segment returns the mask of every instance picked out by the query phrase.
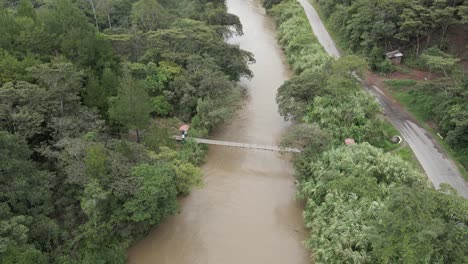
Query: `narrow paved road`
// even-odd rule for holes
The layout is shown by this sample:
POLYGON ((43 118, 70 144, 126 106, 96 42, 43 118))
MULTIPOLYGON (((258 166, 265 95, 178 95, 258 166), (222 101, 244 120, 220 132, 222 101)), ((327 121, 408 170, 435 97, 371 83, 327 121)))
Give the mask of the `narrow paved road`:
MULTIPOLYGON (((369 86, 359 79, 365 88, 374 94, 384 109, 384 113, 390 121, 399 131, 413 151, 429 178, 437 189, 441 183, 448 183, 458 191, 463 197, 468 198, 468 186, 455 164, 447 156, 441 149, 441 147, 429 133, 415 122, 408 113, 397 104, 395 100, 383 92, 377 86, 369 86)), ((340 54, 334 42, 328 33, 313 6, 306 0, 298 0, 304 9, 314 33, 329 55, 338 58, 340 54)))

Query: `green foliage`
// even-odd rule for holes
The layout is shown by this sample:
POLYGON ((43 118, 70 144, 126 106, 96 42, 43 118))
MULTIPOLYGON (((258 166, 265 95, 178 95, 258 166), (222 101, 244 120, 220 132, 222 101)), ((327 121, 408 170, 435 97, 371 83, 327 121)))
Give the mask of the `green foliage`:
POLYGON ((31 247, 12 247, 7 250, 4 254, 0 255, 0 261, 3 263, 28 264, 44 264, 48 263, 47 257, 40 251, 31 247))
POLYGON ((102 179, 107 173, 106 165, 107 161, 107 157, 103 146, 96 144, 87 148, 84 160, 86 167, 86 172, 88 176, 98 179, 102 179))
POLYGON ((457 81, 456 83, 449 79, 444 79, 420 82, 416 85, 407 91, 403 91, 395 89, 394 93, 396 98, 404 104, 416 117, 422 121, 431 121, 436 127, 440 134, 444 137, 444 141, 453 149, 457 158, 465 168, 468 168, 468 140, 466 131, 468 122, 467 116, 468 106, 466 103, 468 95, 464 91, 468 84, 466 78, 457 81))
POLYGON ((31 153, 24 138, 1 131, 0 134, 0 182, 1 194, 0 196, 2 201, 8 201, 8 205, 16 212, 20 214, 46 214, 50 213, 52 209, 51 198, 51 190, 54 178, 51 174, 46 171, 39 170, 34 162, 29 160, 31 153))
POLYGON ((277 29, 278 31, 279 41, 283 48, 288 58, 288 60, 296 73, 300 73, 307 69, 311 69, 316 67, 325 63, 330 59, 312 32, 306 16, 304 13, 302 8, 298 2, 293 0, 286 0, 274 6, 270 11, 275 18, 278 26, 277 29))
POLYGON ((200 187, 202 184, 202 173, 200 169, 192 164, 190 160, 187 160, 185 156, 173 150, 163 147, 157 157, 158 160, 162 160, 170 163, 175 173, 175 179, 178 193, 186 195, 190 193, 188 192, 194 187, 200 187))
POLYGON ((464 262, 466 256, 461 252, 466 242, 459 243, 459 238, 466 236, 467 228, 465 215, 468 209, 468 204, 464 198, 444 189, 437 191, 429 187, 424 176, 400 158, 383 152, 367 144, 360 144, 330 150, 308 164, 304 163, 299 176, 301 180, 299 196, 306 200, 305 223, 312 233, 305 245, 314 250, 315 263, 344 262, 368 263, 407 262, 415 263, 464 262))
POLYGON ((333 139, 343 142, 345 138, 352 138, 359 142, 369 142, 376 144, 384 140, 381 130, 381 121, 375 116, 380 112, 380 108, 378 104, 371 95, 362 91, 349 95, 344 101, 338 101, 334 98, 330 97, 316 97, 313 103, 312 111, 309 112, 305 118, 305 122, 316 122, 331 135, 333 139))
POLYGON ((330 0, 317 1, 325 15, 329 20, 334 31, 341 36, 347 47, 354 51, 371 54, 371 66, 380 64, 375 58, 378 50, 390 51, 396 47, 414 50, 417 56, 434 41, 440 48, 446 40, 446 33, 449 27, 455 25, 466 22, 463 15, 466 8, 466 2, 462 1, 404 1, 386 0, 380 1, 360 0, 352 1, 330 0))
POLYGON ((57 107, 62 115, 64 115, 66 111, 71 111, 71 108, 76 106, 76 102, 79 100, 78 93, 83 91, 81 83, 82 73, 75 70, 72 64, 68 63, 55 63, 53 64, 42 64, 28 69, 31 74, 38 82, 42 87, 47 87, 47 91, 57 104, 57 107))
POLYGON ((392 63, 388 58, 385 58, 383 61, 376 65, 376 70, 381 73, 386 75, 390 74, 395 71, 395 67, 392 63))
MULTIPOLYGON (((396 132, 381 120, 379 106, 370 94, 363 92, 352 77, 352 72, 363 73, 366 67, 360 58, 352 55, 334 62, 326 60, 301 68, 295 57, 300 54, 304 57, 316 55, 307 46, 316 45, 317 41, 310 37, 292 53, 289 45, 296 38, 295 33, 303 31, 299 24, 285 32, 280 31, 291 20, 291 13, 297 21, 303 14, 298 2, 285 0, 273 7, 272 13, 277 19, 280 32, 280 43, 299 75, 288 81, 279 89, 277 97, 280 112, 285 118, 303 121, 284 138, 283 145, 301 147, 305 150, 295 160, 295 169, 299 184, 299 197, 305 201, 304 223, 311 232, 305 244, 313 253, 315 263, 465 263, 467 257, 462 248, 466 248, 468 201, 443 185, 439 191, 434 190, 423 175, 400 157, 407 152, 385 153, 379 147, 390 149, 387 137, 396 132), (359 145, 343 146, 343 140, 348 137, 356 139, 359 145)), ((352 1, 324 0, 319 2, 325 14, 330 15, 335 28, 349 43, 353 49, 370 53, 370 63, 372 68, 389 72, 393 70, 390 62, 383 59, 383 48, 399 41, 410 41, 414 38, 419 38, 428 32, 417 20, 428 23, 427 15, 436 16, 430 12, 411 13, 408 9, 402 13, 402 7, 410 5, 418 9, 417 2, 373 1, 362 0, 352 1), (399 15, 406 20, 404 25, 399 25, 399 15), (401 35, 395 36, 401 28, 401 35)), ((432 116, 445 125, 447 130, 458 129, 454 137, 459 145, 466 146, 461 131, 465 131, 464 100, 466 93, 462 91, 467 82, 455 80, 456 86, 444 80, 436 83, 423 82, 417 98, 431 109, 432 116), (445 93, 443 101, 428 94, 445 93)), ((415 81, 391 81, 391 85, 401 87, 417 86, 415 81)), ((446 2, 439 2, 437 8, 451 11, 446 2)), ((448 69, 450 65, 445 64, 438 69, 448 69)), ((451 21, 442 22, 438 24, 450 25, 451 21)), ((300 37, 308 36, 306 31, 300 37)))
POLYGON ((212 99, 209 97, 205 99, 200 99, 197 104, 197 115, 192 119, 194 129, 205 129, 209 131, 222 123, 232 117, 235 112, 234 109, 235 104, 240 100, 240 93, 236 94, 232 94, 228 96, 221 99, 212 99))
POLYGON ((190 163, 176 163, 174 168, 176 173, 176 177, 177 187, 178 192, 184 194, 188 194, 193 187, 200 187, 202 184, 202 174, 201 170, 190 163))
POLYGON ((15 80, 19 80, 26 81, 27 79, 27 73, 26 69, 35 65, 40 62, 30 54, 23 58, 24 59, 19 59, 5 51, 0 51, 0 84, 4 84, 15 80))
POLYGON ((415 191, 406 187, 393 192, 387 203, 387 207, 379 215, 375 225, 371 231, 371 239, 374 249, 373 254, 379 257, 376 259, 380 262, 407 262, 416 263, 422 260, 428 261, 433 250, 433 242, 443 231, 443 221, 431 215, 434 210, 434 202, 430 199, 426 199, 432 194, 428 191, 415 191))
POLYGON ((169 19, 167 10, 160 5, 157 0, 139 0, 133 4, 132 11, 132 16, 133 22, 138 24, 138 26, 142 28, 146 31, 156 30, 160 28, 165 26, 169 21, 167 20, 169 19))
POLYGON ((312 156, 320 153, 328 148, 331 144, 331 140, 330 136, 327 132, 320 128, 320 126, 315 123, 309 124, 302 123, 294 127, 284 135, 281 141, 281 147, 288 147, 303 148, 305 152, 312 156))
POLYGON ((262 3, 265 8, 268 9, 272 8, 274 5, 278 4, 283 0, 263 0, 262 3))
POLYGON ((414 86, 417 84, 417 81, 410 79, 406 79, 400 80, 396 79, 394 80, 385 80, 384 83, 396 89, 406 88, 414 86))
POLYGON ((80 204, 82 211, 86 214, 88 219, 88 223, 81 227, 85 230, 87 238, 95 240, 95 241, 99 239, 100 234, 100 230, 97 225, 102 221, 102 213, 103 209, 102 207, 103 202, 107 199, 108 195, 99 184, 98 180, 92 179, 86 186, 83 192, 83 195, 80 200, 80 204), (90 225, 91 227, 87 226, 90 225))
POLYGON ((152 103, 152 112, 153 112, 158 116, 166 117, 167 116, 171 113, 173 109, 171 104, 166 100, 164 96, 159 96, 152 98, 151 105, 152 103))
POLYGON ((240 78, 252 76, 247 64, 254 61, 251 54, 225 42, 224 37, 243 32, 238 17, 228 14, 223 1, 92 0, 88 1, 63 0, 9 1, 5 4, 0 0, 0 147, 0 263, 125 263, 125 248, 177 209, 177 195, 189 193, 190 189, 201 184, 201 173, 198 167, 204 160, 206 149, 191 140, 177 149, 169 126, 149 127, 151 114, 163 117, 175 117, 189 122, 193 117, 199 131, 205 133, 231 116, 242 92, 235 84, 240 78), (172 148, 176 155, 168 160, 155 158, 165 146, 172 148), (128 129, 137 129, 137 137, 143 136, 144 144, 132 142, 128 129))
POLYGON ((160 148, 162 147, 166 147, 175 148, 175 143, 172 137, 173 136, 169 130, 163 127, 160 127, 156 125, 151 125, 145 132, 143 138, 143 143, 148 149, 152 151, 159 152, 160 148))
POLYGON ((371 222, 378 214, 378 210, 384 206, 380 199, 389 192, 389 187, 395 184, 406 184, 414 187, 424 185, 424 178, 398 157, 391 156, 367 144, 361 144, 353 146, 343 147, 326 152, 315 161, 311 162, 300 176, 301 181, 299 195, 306 200, 305 218, 306 226, 311 229, 311 235, 305 244, 314 250, 316 263, 343 262, 372 263, 370 238, 368 232, 371 222))
POLYGON ((151 48, 147 50, 144 56, 144 60, 149 60, 159 58, 167 61, 171 61, 181 65, 187 64, 194 55, 200 56, 205 54, 213 59, 219 68, 233 80, 238 80, 243 76, 251 76, 251 73, 247 66, 247 62, 254 61, 251 54, 236 47, 225 43, 223 38, 220 38, 218 33, 211 27, 200 21, 196 21, 188 19, 182 19, 174 23, 172 28, 161 30, 148 32, 145 36, 151 48))
MULTIPOLYGON (((128 76, 122 83, 119 89, 117 97, 111 98, 110 102, 109 117, 120 124, 129 129, 133 129, 137 130, 145 128, 150 123, 151 103, 143 83, 136 80, 128 76)), ((139 134, 138 137, 139 142, 139 134)))
POLYGON ((383 62, 385 60, 384 53, 383 49, 378 47, 373 47, 370 51, 367 57, 369 62, 369 65, 372 70, 378 70, 379 67, 383 62))
POLYGON ((276 98, 276 102, 278 103, 279 113, 287 120, 300 118, 305 115, 307 109, 307 105, 313 101, 315 97, 323 94, 324 93, 323 89, 326 83, 326 75, 325 71, 315 70, 305 70, 303 73, 288 80, 279 88, 276 98))
POLYGON ((180 74, 182 70, 178 65, 169 63, 170 62, 160 61, 160 66, 156 66, 152 61, 146 65, 146 77, 145 81, 147 86, 149 90, 152 95, 158 95, 162 94, 164 90, 166 90, 169 82, 173 80, 176 76, 180 74))
POLYGON ((117 93, 119 85, 119 81, 118 76, 114 73, 112 69, 108 68, 105 68, 101 77, 100 82, 101 90, 102 88, 107 96, 108 97, 117 95, 117 93))
POLYGON ((90 78, 87 83, 86 89, 84 97, 85 104, 91 107, 94 107, 98 109, 104 113, 107 108, 107 95, 105 94, 105 90, 100 87, 99 82, 95 79, 97 78, 90 78))
POLYGON ((425 64, 428 69, 432 72, 432 70, 436 70, 440 71, 444 73, 445 77, 448 77, 448 74, 452 72, 455 68, 456 64, 459 60, 452 57, 448 54, 445 53, 441 51, 436 48, 433 48, 426 50, 421 57, 425 64))
POLYGON ((140 189, 134 197, 125 202, 124 207, 124 211, 128 216, 128 220, 136 222, 148 222, 152 225, 159 223, 163 218, 175 212, 177 208, 177 190, 173 183, 175 175, 173 171, 167 166, 157 166, 145 164, 141 164, 133 168, 132 173, 134 177, 136 177, 140 185, 140 189))

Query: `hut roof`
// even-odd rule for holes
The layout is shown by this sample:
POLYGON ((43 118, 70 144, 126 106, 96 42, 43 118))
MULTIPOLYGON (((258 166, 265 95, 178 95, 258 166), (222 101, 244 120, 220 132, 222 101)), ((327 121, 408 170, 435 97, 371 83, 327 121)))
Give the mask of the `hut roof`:
POLYGON ((390 59, 399 57, 403 57, 403 54, 398 50, 394 50, 396 51, 389 52, 384 55, 388 56, 386 57, 390 59))

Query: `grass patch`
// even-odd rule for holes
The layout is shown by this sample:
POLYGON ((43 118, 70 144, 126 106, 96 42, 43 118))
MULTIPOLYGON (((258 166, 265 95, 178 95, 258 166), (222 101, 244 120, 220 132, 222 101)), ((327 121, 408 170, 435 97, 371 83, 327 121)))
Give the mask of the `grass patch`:
MULTIPOLYGON (((424 105, 417 100, 415 98, 411 91, 412 90, 404 90, 400 88, 393 88, 391 85, 389 90, 393 97, 405 107, 420 123, 424 123, 430 120, 430 116, 426 109, 424 105)), ((384 84, 388 84, 386 80, 384 84)), ((398 87, 403 87, 401 86, 395 86, 398 87)))
POLYGON ((423 103, 422 104, 423 100, 417 100, 416 96, 414 95, 413 90, 404 90, 400 88, 395 88, 390 85, 385 81, 388 89, 394 98, 405 107, 424 129, 430 133, 435 140, 439 143, 450 158, 450 159, 454 160, 460 172, 465 180, 468 181, 468 154, 457 151, 447 144, 443 139, 438 136, 438 131, 433 128, 434 127, 429 126, 427 122, 432 119, 423 103))
POLYGON ((408 79, 403 79, 399 80, 395 79, 396 80, 385 80, 384 83, 392 88, 397 89, 406 88, 414 86, 418 83, 417 82, 416 80, 408 79))
POLYGON ((383 131, 386 136, 386 140, 381 147, 385 152, 389 152, 394 151, 394 150, 399 148, 400 147, 399 145, 392 142, 391 143, 391 138, 396 135, 400 135, 399 131, 389 122, 383 118, 382 129, 383 131))
POLYGON ((402 65, 395 65, 395 68, 397 72, 405 73, 406 74, 410 74, 411 72, 411 70, 406 67, 402 65))
POLYGON ((424 171, 422 167, 417 159, 415 155, 409 146, 404 146, 398 149, 393 152, 392 153, 399 156, 404 160, 408 162, 413 165, 413 167, 417 169, 421 172, 424 173, 424 171))

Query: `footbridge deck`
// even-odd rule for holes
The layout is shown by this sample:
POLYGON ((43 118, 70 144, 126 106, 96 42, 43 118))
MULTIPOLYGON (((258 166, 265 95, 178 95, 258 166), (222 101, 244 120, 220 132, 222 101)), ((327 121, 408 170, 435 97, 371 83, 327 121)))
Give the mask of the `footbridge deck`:
MULTIPOLYGON (((300 149, 294 148, 284 148, 277 146, 266 145, 254 144, 244 143, 234 142, 224 141, 205 139, 188 137, 187 139, 191 139, 198 143, 205 144, 223 146, 254 149, 281 152, 287 152, 300 153, 301 151, 300 149)), ((181 141, 183 137, 179 136, 174 136, 174 139, 181 141)))

